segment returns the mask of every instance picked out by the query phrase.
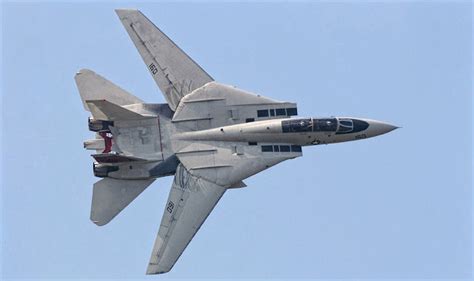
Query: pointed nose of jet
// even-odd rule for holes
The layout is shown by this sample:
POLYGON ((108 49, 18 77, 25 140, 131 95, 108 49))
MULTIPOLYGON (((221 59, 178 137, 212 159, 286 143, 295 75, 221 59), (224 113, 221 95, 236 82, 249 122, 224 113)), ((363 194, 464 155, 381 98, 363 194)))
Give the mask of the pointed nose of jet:
POLYGON ((392 131, 400 127, 398 127, 391 124, 375 120, 363 120, 369 124, 368 128, 366 129, 366 133, 368 137, 372 137, 384 134, 392 131))

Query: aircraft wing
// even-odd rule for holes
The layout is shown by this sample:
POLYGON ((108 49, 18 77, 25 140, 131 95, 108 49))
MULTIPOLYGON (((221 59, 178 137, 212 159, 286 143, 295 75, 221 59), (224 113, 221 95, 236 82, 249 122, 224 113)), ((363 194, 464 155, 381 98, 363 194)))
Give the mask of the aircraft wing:
POLYGON ((175 154, 182 163, 178 166, 161 222, 146 274, 156 274, 168 272, 173 266, 226 190, 228 188, 236 188, 245 186, 242 180, 248 177, 283 161, 301 156, 301 147, 292 146, 283 144, 273 145, 257 146, 241 145, 222 142, 183 142, 182 149, 175 154), (279 151, 282 146, 288 147, 283 152, 274 152, 277 145, 279 151), (271 146, 272 152, 267 150, 271 146))
POLYGON ((144 61, 149 71, 165 97, 171 109, 175 111, 182 97, 209 82, 213 81, 213 78, 208 74, 170 39, 147 18, 139 10, 129 9, 117 9, 116 12, 144 61))
POLYGON ((167 203, 163 215, 158 233, 147 270, 147 274, 155 274, 164 273, 170 271, 173 266, 193 237, 224 193, 226 188, 192 175, 180 164, 177 169, 167 203))

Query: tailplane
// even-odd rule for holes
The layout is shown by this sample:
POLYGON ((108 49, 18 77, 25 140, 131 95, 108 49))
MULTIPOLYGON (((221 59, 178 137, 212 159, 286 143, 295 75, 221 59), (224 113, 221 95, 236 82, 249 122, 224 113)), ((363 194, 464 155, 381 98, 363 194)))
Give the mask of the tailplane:
POLYGON ((121 106, 126 105, 139 103, 143 103, 143 101, 124 90, 119 87, 101 76, 90 70, 86 69, 81 69, 75 76, 76 84, 79 90, 82 101, 84 106, 87 111, 90 111, 89 105, 85 101, 92 100, 106 100, 113 103, 121 106))
POLYGON ((154 179, 140 180, 121 180, 110 178, 104 178, 94 184, 90 219, 96 224, 100 226, 107 224, 109 222, 126 207, 140 194, 154 181, 154 179))

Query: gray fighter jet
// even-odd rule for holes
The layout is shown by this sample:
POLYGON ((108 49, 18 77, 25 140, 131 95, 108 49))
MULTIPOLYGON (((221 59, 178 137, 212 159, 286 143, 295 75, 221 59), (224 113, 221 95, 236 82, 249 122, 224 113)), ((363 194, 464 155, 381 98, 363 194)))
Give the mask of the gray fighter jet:
POLYGON ((279 101, 258 95, 230 86, 218 83, 138 10, 119 8, 116 12, 165 98, 166 104, 146 103, 90 70, 83 69, 76 74, 75 79, 85 109, 91 113, 88 123, 90 131, 96 132, 95 139, 84 141, 84 148, 95 151, 93 167, 94 176, 103 178, 94 184, 90 219, 99 226, 107 224, 157 178, 174 175, 173 181, 147 270, 147 274, 165 273, 171 269, 219 200, 228 189, 245 187, 243 180, 283 161, 302 156, 302 147, 306 146, 344 142, 369 138, 390 132, 398 127, 379 121, 349 117, 307 118, 294 117, 298 114, 296 103, 279 101))

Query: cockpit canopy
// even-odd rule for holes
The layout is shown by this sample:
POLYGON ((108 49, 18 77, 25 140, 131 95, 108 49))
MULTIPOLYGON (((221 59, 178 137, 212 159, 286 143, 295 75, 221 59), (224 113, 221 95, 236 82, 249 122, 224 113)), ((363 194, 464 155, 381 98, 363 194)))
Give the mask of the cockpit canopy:
POLYGON ((307 118, 303 119, 295 119, 282 121, 282 127, 283 133, 296 132, 335 132, 337 129, 338 123, 336 118, 307 118))
POLYGON ((345 118, 343 119, 341 118, 337 121, 339 121, 339 127, 337 131, 339 133, 345 133, 352 132, 354 128, 353 120, 351 119, 345 118))
POLYGON ((354 132, 358 132, 367 129, 368 123, 362 120, 347 118, 300 118, 287 120, 282 121, 282 127, 283 133, 302 132, 335 132, 338 134, 344 134, 354 132))

